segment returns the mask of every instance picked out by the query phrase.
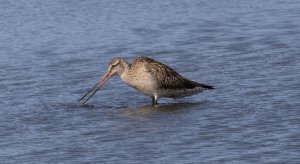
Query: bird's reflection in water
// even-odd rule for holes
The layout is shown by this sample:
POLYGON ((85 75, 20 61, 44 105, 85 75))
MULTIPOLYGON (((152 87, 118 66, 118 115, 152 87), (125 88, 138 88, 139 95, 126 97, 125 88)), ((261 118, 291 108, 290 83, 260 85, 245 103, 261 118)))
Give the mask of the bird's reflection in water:
POLYGON ((164 113, 170 113, 179 111, 183 110, 182 111, 191 109, 195 109, 196 106, 200 106, 204 104, 206 102, 199 102, 195 103, 182 103, 164 104, 152 105, 148 105, 140 107, 134 108, 124 108, 119 111, 120 114, 130 116, 143 116, 159 114, 164 113))

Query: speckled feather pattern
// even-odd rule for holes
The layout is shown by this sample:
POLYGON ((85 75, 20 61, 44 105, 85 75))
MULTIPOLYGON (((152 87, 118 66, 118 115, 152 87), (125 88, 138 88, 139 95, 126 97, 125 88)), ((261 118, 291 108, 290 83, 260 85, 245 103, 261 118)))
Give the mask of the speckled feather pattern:
POLYGON ((195 82, 187 79, 178 74, 175 70, 164 64, 147 57, 142 56, 137 58, 130 64, 126 62, 128 70, 121 73, 120 76, 123 81, 130 86, 138 90, 144 94, 148 96, 155 97, 160 97, 179 98, 192 95, 200 92, 207 89, 211 89, 214 87, 195 82))
POLYGON ((158 89, 192 89, 198 87, 200 87, 204 89, 202 90, 209 89, 213 89, 213 87, 195 82, 187 79, 183 77, 175 71, 175 70, 164 64, 147 57, 142 56, 133 61, 132 65, 133 69, 133 71, 137 64, 138 65, 142 65, 147 68, 146 69, 149 74, 153 77, 156 82, 158 86, 158 89))

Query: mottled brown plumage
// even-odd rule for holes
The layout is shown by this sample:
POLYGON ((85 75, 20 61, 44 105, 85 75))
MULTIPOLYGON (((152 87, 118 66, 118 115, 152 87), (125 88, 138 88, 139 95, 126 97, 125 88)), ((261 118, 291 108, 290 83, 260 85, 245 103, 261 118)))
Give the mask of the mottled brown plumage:
POLYGON ((201 87, 204 89, 213 89, 213 87, 195 82, 187 79, 183 77, 175 71, 175 70, 164 64, 147 57, 142 56, 142 57, 137 58, 133 63, 138 62, 142 62, 146 67, 148 71, 155 79, 157 81, 160 88, 169 89, 191 89, 197 87, 201 87))
POLYGON ((195 82, 187 79, 178 74, 175 70, 164 64, 147 57, 142 56, 137 58, 130 64, 125 60, 121 58, 115 58, 110 62, 108 71, 98 83, 87 93, 78 101, 84 100, 83 103, 84 103, 97 92, 100 88, 111 76, 115 75, 119 75, 120 77, 125 83, 141 92, 146 95, 152 97, 153 104, 157 104, 157 100, 161 97, 174 98, 180 98, 192 95, 208 89, 213 89, 213 87, 211 86, 195 82))

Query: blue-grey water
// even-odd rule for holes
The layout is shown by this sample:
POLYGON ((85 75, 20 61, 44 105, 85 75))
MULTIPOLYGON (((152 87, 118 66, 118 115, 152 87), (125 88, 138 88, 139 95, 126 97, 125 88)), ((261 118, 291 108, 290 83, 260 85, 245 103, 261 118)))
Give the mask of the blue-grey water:
POLYGON ((300 23, 300 0, 253 0, 249 1, 229 0, 194 0, 138 1, 130 0, 118 1, 76 0, 70 1, 0 0, 0 163, 122 163, 126 164, 143 163, 300 163, 300 23), (100 77, 104 73, 111 58, 119 56, 131 60, 140 55, 148 56, 171 66, 184 76, 195 81, 215 86, 215 90, 209 91, 179 100, 161 99, 158 107, 152 107, 150 98, 146 97, 122 83, 118 77, 113 78, 84 106, 77 105, 77 101, 100 77))

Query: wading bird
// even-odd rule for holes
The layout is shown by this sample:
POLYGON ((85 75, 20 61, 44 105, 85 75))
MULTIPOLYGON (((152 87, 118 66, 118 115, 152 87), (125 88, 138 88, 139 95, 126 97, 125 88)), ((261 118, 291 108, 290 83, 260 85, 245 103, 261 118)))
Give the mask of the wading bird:
POLYGON ((214 89, 213 86, 211 86, 195 82, 185 78, 177 73, 175 70, 164 64, 152 59, 147 57, 142 56, 135 59, 132 63, 128 63, 125 59, 119 58, 115 58, 111 61, 105 74, 98 83, 87 92, 79 101, 83 104, 87 102, 104 84, 109 78, 115 75, 119 75, 119 76, 123 82, 139 91, 145 95, 152 97, 152 104, 158 104, 158 99, 163 97, 168 98, 181 98, 193 95, 203 91, 203 90, 214 89))

